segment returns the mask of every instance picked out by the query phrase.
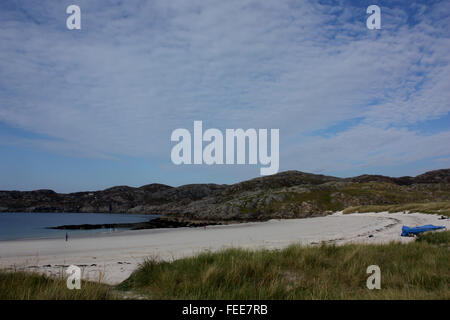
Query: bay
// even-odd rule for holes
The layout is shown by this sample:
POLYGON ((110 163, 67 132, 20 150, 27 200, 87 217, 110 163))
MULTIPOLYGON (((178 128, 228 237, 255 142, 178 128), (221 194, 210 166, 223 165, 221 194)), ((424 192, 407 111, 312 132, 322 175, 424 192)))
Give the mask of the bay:
POLYGON ((158 217, 158 215, 128 214, 90 213, 28 213, 18 212, 12 213, 9 212, 5 213, 0 213, 0 240, 14 240, 40 238, 65 238, 66 232, 69 236, 84 235, 88 235, 96 233, 116 232, 124 229, 110 230, 112 229, 77 230, 62 230, 48 229, 48 227, 54 227, 64 225, 99 224, 132 223, 144 222, 152 219, 158 217))

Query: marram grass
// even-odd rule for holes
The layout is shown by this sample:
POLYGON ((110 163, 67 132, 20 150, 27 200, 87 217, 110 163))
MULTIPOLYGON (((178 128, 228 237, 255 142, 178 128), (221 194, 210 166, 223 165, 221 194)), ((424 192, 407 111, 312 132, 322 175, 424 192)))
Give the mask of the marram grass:
POLYGON ((34 273, 18 271, 13 272, 5 271, 0 271, 0 300, 103 300, 115 298, 112 287, 96 282, 82 281, 80 290, 69 290, 66 284, 66 280, 61 277, 57 279, 34 273))
POLYGON ((285 249, 273 251, 265 250, 252 251, 241 249, 230 249, 215 253, 204 253, 195 257, 182 259, 171 262, 160 262, 148 260, 124 282, 120 285, 119 289, 136 291, 155 299, 450 299, 449 244, 449 232, 439 232, 448 235, 437 241, 433 240, 436 236, 428 235, 434 243, 439 242, 440 246, 429 244, 425 236, 421 241, 406 244, 394 243, 379 245, 344 245, 340 246, 326 245, 307 247, 293 245, 285 249), (368 265, 378 265, 381 270, 381 290, 370 290, 365 286, 368 276, 366 272, 368 265))

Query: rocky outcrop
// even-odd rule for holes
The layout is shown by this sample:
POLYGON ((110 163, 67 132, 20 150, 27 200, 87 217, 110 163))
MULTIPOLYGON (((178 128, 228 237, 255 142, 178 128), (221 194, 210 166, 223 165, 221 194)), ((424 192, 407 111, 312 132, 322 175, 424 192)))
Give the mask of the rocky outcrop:
POLYGON ((270 176, 260 177, 231 185, 203 184, 193 184, 174 187, 161 184, 151 184, 136 188, 125 186, 118 186, 100 191, 59 194, 51 190, 39 190, 27 192, 13 191, 0 191, 0 211, 19 212, 96 212, 161 214, 173 221, 219 222, 264 220, 274 218, 294 218, 324 215, 351 206, 377 204, 392 204, 413 202, 442 201, 450 200, 450 169, 427 172, 416 177, 405 177, 395 178, 377 175, 366 175, 350 178, 342 178, 292 171, 283 172, 270 176))
POLYGON ((220 223, 212 223, 209 221, 180 221, 175 219, 171 219, 166 217, 156 218, 145 222, 131 223, 100 224, 92 224, 70 225, 64 225, 53 227, 48 227, 48 229, 65 230, 84 230, 107 229, 113 229, 124 228, 134 230, 166 228, 194 227, 204 227, 208 225, 216 225, 220 223))

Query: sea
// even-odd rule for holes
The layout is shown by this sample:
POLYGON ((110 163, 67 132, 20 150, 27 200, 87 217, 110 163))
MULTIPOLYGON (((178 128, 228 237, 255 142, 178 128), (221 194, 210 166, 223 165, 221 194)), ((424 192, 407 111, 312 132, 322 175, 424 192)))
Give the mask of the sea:
POLYGON ((15 240, 28 239, 51 238, 58 238, 65 239, 66 233, 69 237, 82 235, 87 236, 100 233, 104 233, 119 232, 124 230, 124 228, 114 229, 74 230, 62 230, 48 229, 48 227, 54 227, 64 225, 99 224, 130 223, 144 222, 159 217, 155 215, 108 213, 27 213, 19 212, 11 213, 0 213, 0 240, 15 240))

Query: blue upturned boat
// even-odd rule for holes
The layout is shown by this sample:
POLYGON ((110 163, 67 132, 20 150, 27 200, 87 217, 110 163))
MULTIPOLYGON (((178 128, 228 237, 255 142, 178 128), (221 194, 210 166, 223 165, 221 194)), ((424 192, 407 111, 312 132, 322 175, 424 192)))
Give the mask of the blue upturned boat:
POLYGON ((445 226, 425 225, 424 226, 410 227, 406 226, 402 226, 402 231, 401 236, 408 236, 415 235, 428 231, 436 230, 445 228, 445 226))

